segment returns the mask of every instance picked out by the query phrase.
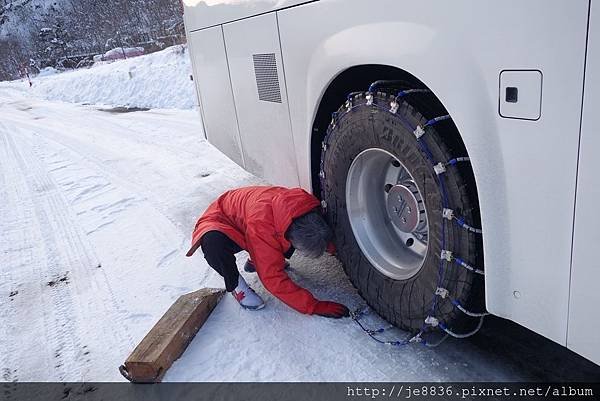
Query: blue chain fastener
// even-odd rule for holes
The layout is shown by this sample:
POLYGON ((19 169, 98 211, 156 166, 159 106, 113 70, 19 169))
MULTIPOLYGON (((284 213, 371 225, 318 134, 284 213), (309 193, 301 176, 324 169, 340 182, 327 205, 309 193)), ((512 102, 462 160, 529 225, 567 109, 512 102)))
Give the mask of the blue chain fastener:
POLYGON ((417 125, 417 126, 413 132, 415 136, 417 139, 418 140, 425 134, 425 130, 419 125, 417 125))
POLYGON ((442 213, 442 217, 449 220, 455 220, 459 226, 471 232, 478 234, 482 234, 482 230, 474 227, 465 223, 464 219, 456 217, 453 210, 448 208, 444 208, 442 213))
POLYGON ((454 216, 454 211, 451 209, 447 208, 443 208, 442 215, 442 217, 449 220, 453 220, 454 216))
POLYGON ((440 256, 441 259, 450 262, 454 261, 457 264, 463 267, 472 272, 479 274, 484 275, 484 271, 475 267, 470 265, 463 260, 459 258, 454 257, 453 253, 451 251, 447 250, 442 250, 440 256))
POLYGON ((396 96, 396 100, 407 95, 414 93, 428 93, 431 91, 427 89, 409 89, 407 90, 402 90, 398 92, 396 96))
POLYGON ((439 175, 446 172, 446 167, 455 165, 460 162, 466 162, 470 160, 469 157, 460 157, 449 160, 447 163, 439 162, 438 164, 434 165, 434 171, 435 171, 437 175, 439 175))
POLYGON ((451 118, 450 115, 442 115, 444 116, 439 116, 431 119, 426 122, 425 127, 431 126, 439 122, 450 119, 451 118))
POLYGON ((426 316, 428 317, 424 320, 425 324, 429 325, 433 327, 437 327, 440 323, 438 319, 432 316, 426 316))
POLYGON ((365 315, 368 308, 367 306, 363 306, 365 307, 355 309, 354 311, 350 311, 350 317, 354 320, 356 320, 365 315))
POLYGON ((471 312, 469 311, 460 304, 457 300, 453 299, 451 301, 454 306, 462 312, 471 317, 482 317, 490 314, 487 312, 471 312))
POLYGON ((473 266, 467 263, 463 260, 459 258, 453 258, 455 263, 461 266, 474 273, 482 275, 485 275, 484 271, 473 266))
POLYGON ((423 338, 421 336, 422 332, 421 331, 407 341, 410 343, 419 343, 423 342, 423 338))
POLYGON ((464 162, 469 162, 471 158, 467 157, 458 157, 450 160, 445 164, 448 165, 456 165, 457 163, 464 162))
POLYGON ((446 166, 442 163, 441 162, 433 166, 433 168, 435 172, 438 176, 446 172, 446 166))
POLYGON ((353 106, 352 102, 349 98, 345 103, 346 111, 349 112, 352 110, 352 106, 353 106))
POLYGON ((478 234, 482 234, 482 230, 471 226, 465 223, 463 218, 456 218, 456 221, 459 226, 471 232, 478 234))
POLYGON ((338 114, 337 112, 333 112, 332 114, 332 118, 330 124, 331 129, 333 129, 334 128, 336 124, 337 114, 338 114))
POLYGON ((442 250, 440 256, 441 259, 450 262, 454 259, 452 251, 446 250, 442 250))
POLYGON ((398 92, 395 98, 390 104, 390 113, 395 114, 396 114, 399 108, 399 106, 398 99, 412 93, 426 93, 431 92, 427 89, 409 89, 407 90, 402 90, 398 92))

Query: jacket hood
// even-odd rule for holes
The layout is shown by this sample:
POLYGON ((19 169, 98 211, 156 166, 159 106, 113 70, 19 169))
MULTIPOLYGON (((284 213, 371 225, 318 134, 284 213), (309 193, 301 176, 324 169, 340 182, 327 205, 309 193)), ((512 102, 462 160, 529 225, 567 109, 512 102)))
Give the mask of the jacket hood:
POLYGON ((293 188, 279 194, 274 197, 272 201, 272 206, 275 232, 285 240, 285 233, 294 219, 303 215, 320 206, 318 199, 301 188, 293 188))

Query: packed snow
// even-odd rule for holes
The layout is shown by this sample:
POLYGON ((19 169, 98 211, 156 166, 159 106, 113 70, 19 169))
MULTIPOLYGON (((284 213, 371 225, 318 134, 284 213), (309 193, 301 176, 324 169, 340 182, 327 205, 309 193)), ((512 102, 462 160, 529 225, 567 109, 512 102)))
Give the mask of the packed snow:
MULTIPOLYGON (((224 190, 263 182, 244 171, 205 141, 189 73, 188 54, 177 47, 159 53, 79 71, 35 78, 32 89, 24 82, 0 83, 0 378, 7 381, 124 381, 117 368, 179 295, 204 287, 223 287, 222 279, 206 264, 201 253, 185 258, 195 219, 224 190), (126 112, 122 105, 153 108, 147 111, 126 112)), ((255 274, 242 273, 250 285, 266 300, 267 306, 261 311, 242 310, 231 296, 224 297, 184 354, 166 374, 164 381, 354 381, 543 380, 592 379, 600 370, 561 347, 504 321, 491 319, 478 336, 469 340, 449 340, 433 350, 416 344, 400 348, 381 345, 371 339, 350 319, 335 320, 299 314, 274 298, 261 285, 255 274)), ((345 303, 354 310, 365 303, 350 284, 335 257, 327 256, 315 261, 295 256, 289 273, 293 279, 321 298, 345 303)), ((364 324, 372 328, 389 326, 372 312, 366 314, 364 324)), ((399 340, 408 334, 389 327, 383 337, 399 340)), ((240 252, 237 265, 241 268, 248 255, 240 252)))
MULTIPOLYGON (((190 77, 192 73, 188 51, 185 44, 168 48, 159 52, 115 62, 98 63, 89 69, 83 69, 54 74, 52 70, 45 70, 39 75, 32 77, 32 90, 26 93, 48 100, 57 100, 75 103, 101 104, 114 106, 160 108, 193 109, 197 103, 194 84, 190 77)), ((14 83, 0 83, 0 88, 4 85, 18 86, 20 84, 14 83)), ((23 81, 21 85, 29 85, 23 81)))

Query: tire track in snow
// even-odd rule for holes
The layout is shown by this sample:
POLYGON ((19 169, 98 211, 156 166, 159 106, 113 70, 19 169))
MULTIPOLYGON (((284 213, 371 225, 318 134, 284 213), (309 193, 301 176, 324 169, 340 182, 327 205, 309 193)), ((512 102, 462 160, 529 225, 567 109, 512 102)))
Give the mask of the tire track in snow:
MULTIPOLYGON (((121 355, 125 355, 125 347, 130 347, 133 341, 121 323, 105 327, 102 318, 108 316, 124 321, 124 315, 119 316, 114 296, 107 282, 100 272, 95 271, 98 261, 80 228, 72 218, 70 208, 56 184, 48 175, 41 161, 36 158, 30 145, 20 137, 19 146, 5 128, 5 136, 15 160, 26 179, 29 191, 32 195, 37 220, 43 232, 43 241, 47 252, 48 260, 46 276, 49 282, 68 274, 68 279, 46 289, 52 305, 53 318, 46 322, 46 333, 52 346, 56 363, 52 368, 58 375, 58 380, 84 380, 92 367, 88 356, 90 351, 84 340, 90 336, 95 337, 94 342, 102 344, 93 352, 101 352, 103 348, 118 348, 121 355), (109 294, 109 299, 97 298, 109 294), (89 294, 97 295, 90 299, 89 294), (69 372, 63 367, 69 366, 69 372)), ((11 132, 22 133, 15 127, 9 127, 11 132)))
MULTIPOLYGON (((179 234, 178 243, 179 247, 187 246, 188 238, 187 225, 184 232, 180 223, 174 220, 167 209, 166 205, 160 201, 161 197, 146 184, 135 181, 135 176, 130 179, 126 171, 120 170, 111 165, 109 155, 103 154, 104 150, 95 147, 83 140, 73 138, 61 131, 67 132, 73 128, 68 126, 57 129, 50 126, 45 127, 43 136, 36 134, 40 127, 35 124, 25 121, 20 121, 15 118, 10 120, 15 124, 28 129, 31 133, 34 142, 44 142, 52 148, 59 148, 72 153, 85 160, 86 164, 98 173, 107 181, 113 183, 129 192, 142 195, 133 200, 137 202, 145 202, 171 223, 177 230, 179 234), (106 156, 99 158, 98 153, 106 156)), ((95 125, 109 127, 115 132, 122 132, 129 129, 121 123, 114 122, 115 118, 99 117, 95 115, 96 111, 87 109, 82 107, 83 111, 90 114, 78 129, 80 130, 91 129, 95 125), (90 124, 89 128, 84 124, 90 124)), ((167 265, 174 257, 179 248, 165 252, 161 265, 167 265)), ((70 183, 74 190, 78 190, 83 180, 81 178, 76 182, 70 183)), ((58 164, 51 169, 55 171, 64 170, 69 166, 58 164)), ((86 193, 82 193, 70 201, 75 203, 85 197, 86 193)), ((104 221, 87 233, 95 233, 99 227, 105 225, 104 221)), ((213 276, 211 270, 203 279, 201 284, 213 276)), ((177 154, 182 150, 173 148, 173 154, 177 154)), ((62 110, 58 108, 57 113, 60 118, 62 110)), ((123 202, 130 199, 119 199, 117 203, 123 202)), ((81 165, 81 160, 77 163, 69 163, 70 165, 77 164, 81 165)), ((141 142, 145 146, 149 146, 148 142, 141 142)), ((113 210, 116 214, 122 210, 113 210)), ((112 190, 111 186, 103 189, 112 190)), ((118 143, 114 146, 118 147, 122 145, 118 143)), ((70 117, 64 114, 66 120, 70 117)), ((92 193, 99 195, 100 191, 92 193)), ((166 147, 162 143, 160 147, 166 147)), ((91 178, 86 176, 84 180, 91 178)), ((107 206, 101 205, 101 209, 107 206)), ((123 205, 127 208, 131 205, 123 205)), ((182 178, 177 178, 183 182, 182 178)), ((131 143, 126 144, 130 147, 131 143)))
MULTIPOLYGON (((3 275, 10 274, 9 281, 2 281, 13 283, 21 281, 37 280, 39 285, 30 287, 27 292, 36 292, 32 294, 20 294, 37 300, 41 305, 54 305, 50 310, 31 308, 26 309, 28 316, 23 316, 18 304, 13 307, 8 305, 2 307, 4 328, 16 331, 20 329, 27 335, 40 337, 41 341, 52 344, 50 347, 40 347, 41 354, 34 357, 38 361, 32 362, 32 355, 22 355, 21 343, 17 341, 2 342, 6 348, 2 351, 4 372, 17 371, 23 364, 29 374, 37 372, 31 365, 43 365, 53 380, 58 380, 65 375, 62 369, 54 367, 55 359, 52 353, 64 346, 56 331, 69 329, 59 324, 61 316, 57 316, 57 311, 64 310, 64 302, 56 307, 56 301, 44 287, 45 281, 49 276, 46 270, 56 269, 51 266, 56 263, 55 258, 47 254, 46 239, 40 235, 40 215, 45 211, 37 209, 40 205, 33 201, 34 194, 29 186, 24 174, 19 155, 15 153, 15 147, 6 125, 0 124, 3 148, 3 173, 9 173, 13 192, 8 204, 15 214, 12 221, 3 219, 9 226, 7 230, 3 230, 2 245, 10 244, 11 248, 7 250, 10 259, 7 264, 2 263, 3 275), (42 245, 37 247, 38 255, 29 255, 25 246, 26 242, 36 242, 42 245), (25 323, 32 324, 28 327, 19 327, 25 323), (34 325, 41 321, 41 326, 34 325), (40 263, 40 259, 46 261, 40 263)), ((18 376, 9 378, 18 381, 18 376)), ((59 359, 58 364, 63 365, 59 359)))
MULTIPOLYGON (((188 239, 182 232, 180 225, 170 217, 164 206, 155 200, 161 198, 139 183, 125 179, 123 172, 108 168, 106 162, 91 154, 87 148, 69 138, 61 136, 56 130, 48 130, 43 138, 38 133, 33 133, 34 141, 38 143, 44 143, 44 147, 37 145, 40 157, 50 160, 57 157, 56 153, 49 156, 44 154, 49 148, 58 149, 63 152, 82 159, 77 164, 81 167, 95 171, 98 175, 94 176, 97 180, 89 183, 91 185, 82 185, 83 181, 90 178, 89 176, 69 184, 76 190, 80 190, 74 197, 70 197, 71 204, 76 204, 91 197, 103 195, 102 190, 111 191, 118 187, 128 193, 136 194, 136 196, 126 196, 118 197, 113 201, 106 203, 101 203, 88 209, 76 213, 80 215, 92 212, 104 215, 99 224, 87 232, 88 235, 95 233, 105 227, 114 223, 116 219, 112 217, 135 207, 147 207, 161 219, 165 219, 177 234, 176 245, 164 250, 157 263, 156 267, 166 267, 178 257, 183 255, 181 248, 186 248, 188 239), (96 183, 99 178, 104 184, 96 183), (86 151, 78 149, 78 145, 86 151)), ((164 231, 164 223, 156 224, 149 218, 145 223, 157 232, 164 231)), ((212 276, 212 270, 200 281, 201 285, 212 276)), ((66 185, 62 181, 60 185, 66 185)))
MULTIPOLYGON (((95 325, 87 328, 87 337, 93 337, 107 339, 95 345, 97 354, 111 348, 111 354, 121 355, 121 359, 105 369, 116 373, 116 366, 125 358, 135 344, 127 325, 128 313, 120 305, 107 277, 91 244, 84 233, 85 229, 75 221, 72 207, 75 203, 84 199, 98 198, 107 193, 114 192, 116 188, 100 174, 87 175, 82 181, 88 185, 76 186, 78 191, 73 199, 69 199, 65 196, 61 196, 61 207, 69 208, 69 219, 65 219, 63 227, 72 229, 74 247, 68 248, 74 251, 72 258, 81 258, 85 263, 80 266, 87 266, 80 270, 81 293, 91 290, 96 296, 80 309, 84 311, 86 321, 95 313, 97 317, 94 321, 95 325), (106 320, 110 318, 110 325, 106 320)), ((45 161, 44 149, 47 149, 49 144, 44 142, 40 136, 36 133, 29 137, 32 154, 38 157, 39 161, 45 161)), ((63 187, 49 177, 53 184, 53 187, 60 191, 63 187)), ((113 223, 113 220, 102 220, 101 226, 105 227, 113 223)), ((114 214, 115 210, 108 210, 108 214, 102 217, 106 218, 114 214)), ((67 165, 75 166, 76 164, 69 161, 67 165)), ((83 354, 87 354, 91 351, 87 349, 83 354)), ((112 377, 120 378, 119 374, 112 377)), ((97 226, 94 231, 100 230, 97 226)))
MULTIPOLYGON (((148 186, 134 180, 128 179, 127 173, 107 164, 105 160, 94 153, 90 145, 62 134, 59 130, 47 129, 43 138, 35 133, 36 141, 43 141, 51 148, 61 148, 66 151, 71 152, 84 160, 89 168, 94 170, 107 180, 130 193, 139 194, 139 197, 127 197, 119 199, 111 204, 103 204, 90 208, 94 211, 105 211, 111 208, 110 215, 119 213, 136 204, 145 203, 171 224, 178 233, 177 247, 165 251, 157 265, 159 267, 165 267, 182 255, 181 248, 187 249, 189 232, 183 232, 181 224, 174 220, 167 209, 166 205, 158 201, 161 197, 148 186)), ((213 278, 216 274, 213 270, 209 269, 199 283, 199 287, 203 286, 206 282, 213 278)), ((115 132, 123 131, 123 126, 114 123, 111 118, 107 123, 115 126, 115 132)), ((102 119, 95 117, 97 124, 108 124, 102 119)), ((94 229, 87 232, 92 235, 100 228, 100 225, 94 229)), ((103 222, 101 226, 109 225, 113 221, 103 222)))
MULTIPOLYGON (((0 244, 4 244, 0 253, 0 323, 0 338, 5 339, 10 338, 13 327, 12 323, 17 312, 15 305, 11 296, 20 285, 13 274, 13 268, 22 267, 24 261, 32 259, 25 248, 23 230, 19 230, 19 226, 30 221, 20 209, 10 211, 15 202, 15 193, 20 183, 11 177, 12 170, 9 160, 8 144, 4 136, 0 136, 0 220, 2 224, 2 231, 0 231, 0 244), (7 185, 10 181, 11 187, 7 185)), ((8 341, 0 341, 0 367, 1 381, 18 381, 18 370, 8 356, 13 354, 14 345, 8 341)), ((4 129, 0 121, 0 133, 4 129)))
MULTIPOLYGON (((33 198, 35 211, 38 223, 43 231, 43 241, 47 254, 48 262, 47 266, 46 279, 48 284, 70 272, 66 269, 74 267, 73 260, 66 260, 64 256, 58 253, 61 246, 55 234, 61 235, 62 218, 65 211, 58 208, 56 200, 56 191, 37 166, 23 157, 23 152, 19 151, 11 135, 6 132, 7 139, 13 155, 18 165, 26 178, 30 193, 35 194, 33 198)), ((70 286, 52 286, 46 291, 50 293, 50 301, 52 306, 53 319, 46 322, 46 337, 52 345, 55 361, 54 368, 59 380, 76 380, 81 379, 81 373, 70 376, 65 369, 65 361, 71 365, 77 358, 77 348, 81 348, 81 342, 76 323, 81 318, 76 315, 77 311, 73 304, 74 298, 70 286)), ((73 246, 70 241, 69 246, 73 246)))
MULTIPOLYGON (((128 188, 122 173, 105 171, 106 163, 94 163, 77 149, 48 138, 55 135, 56 129, 34 129, 28 124, 20 133, 20 138, 47 167, 59 190, 63 192, 64 197, 84 231, 94 242, 94 248, 107 260, 106 244, 119 247, 111 250, 110 260, 102 261, 102 272, 107 271, 115 284, 115 279, 119 280, 117 287, 120 292, 117 302, 119 306, 124 306, 121 323, 129 325, 127 330, 132 338, 139 339, 157 319, 170 303, 180 295, 202 285, 211 275, 201 275, 190 269, 183 270, 184 275, 173 275, 174 264, 183 254, 177 229, 167 217, 143 196, 139 196, 135 188, 128 188), (152 282, 159 284, 151 296, 154 302, 148 302, 148 296, 143 293, 144 281, 150 285, 147 289, 152 292, 152 282), (140 251, 151 255, 143 258, 150 263, 137 260, 127 253, 139 255, 140 251), (114 237, 123 236, 122 240, 116 243, 114 237), (201 279, 200 284, 196 284, 198 275, 201 279), (127 222, 136 222, 134 228, 127 222), (122 271, 123 277, 114 277, 122 271), (176 285, 182 281, 188 285, 176 285)), ((117 364, 113 364, 107 373, 102 372, 101 377, 113 377, 117 364)), ((126 351, 131 351, 136 341, 130 341, 126 351)), ((122 353, 123 360, 128 353, 122 353)))
POLYGON ((0 341, 0 356, 3 368, 3 378, 10 381, 31 380, 37 377, 44 377, 48 380, 59 380, 62 372, 54 367, 56 363, 53 351, 61 346, 55 341, 50 348, 46 346, 49 340, 56 340, 55 332, 56 322, 60 320, 54 308, 47 308, 54 303, 47 285, 49 267, 55 261, 54 257, 49 257, 34 200, 39 194, 32 192, 14 151, 13 142, 8 136, 6 126, 0 122, 0 149, 2 153, 2 176, 6 183, 2 188, 3 197, 1 206, 3 230, 0 234, 0 243, 2 250, 0 257, 0 270, 2 277, 0 285, 2 295, 7 285, 14 297, 0 298, 0 313, 3 331, 9 341, 0 341))

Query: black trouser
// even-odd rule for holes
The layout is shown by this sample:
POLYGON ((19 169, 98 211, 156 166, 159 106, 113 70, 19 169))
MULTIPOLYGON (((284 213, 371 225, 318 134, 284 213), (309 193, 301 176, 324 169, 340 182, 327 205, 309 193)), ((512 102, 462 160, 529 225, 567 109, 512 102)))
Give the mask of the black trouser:
POLYGON ((226 290, 229 292, 233 291, 238 285, 239 273, 237 268, 235 254, 244 250, 226 235, 219 231, 209 231, 202 236, 201 241, 201 247, 205 258, 209 265, 224 278, 226 290))
MULTIPOLYGON (((201 247, 205 258, 209 265, 224 278, 226 290, 229 292, 233 291, 238 285, 239 273, 237 268, 235 254, 244 250, 226 235, 219 231, 209 231, 202 236, 201 241, 201 247)), ((295 250, 291 245, 289 249, 284 255, 285 259, 290 259, 295 250)))

